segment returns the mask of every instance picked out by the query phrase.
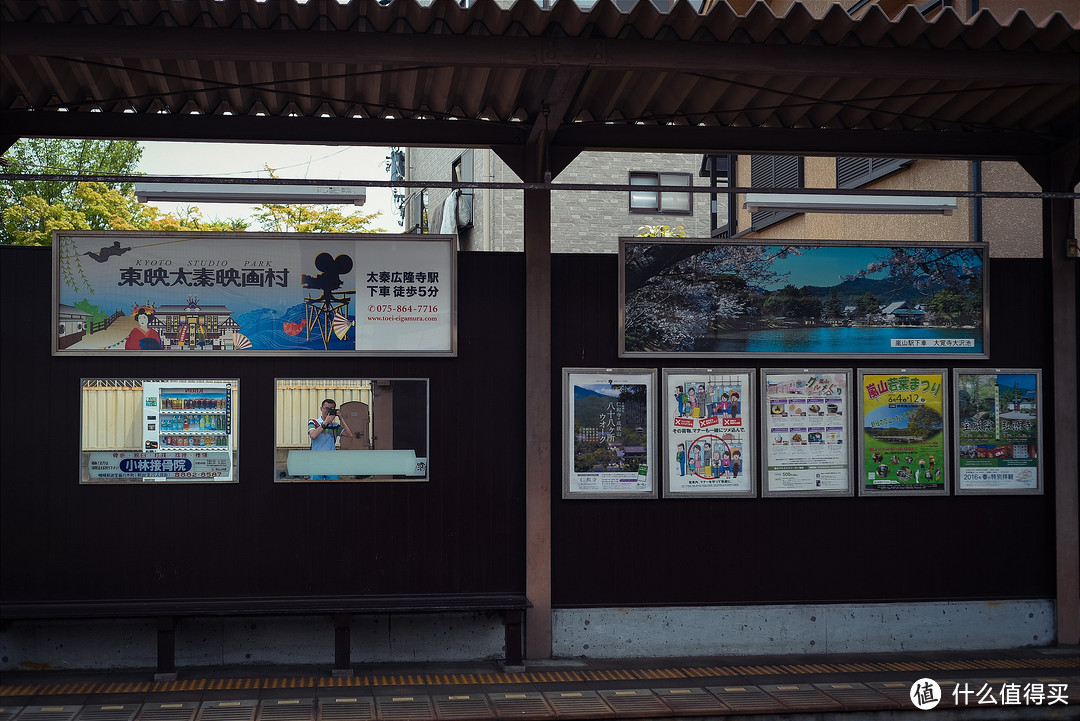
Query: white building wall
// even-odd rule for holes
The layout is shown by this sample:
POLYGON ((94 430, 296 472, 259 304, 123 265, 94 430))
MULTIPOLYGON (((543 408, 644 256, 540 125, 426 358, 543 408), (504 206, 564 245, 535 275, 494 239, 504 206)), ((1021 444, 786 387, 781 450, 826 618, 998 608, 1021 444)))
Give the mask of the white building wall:
MULTIPOLYGON (((552 194, 552 251, 557 253, 578 252, 617 252, 619 236, 636 236, 643 225, 682 226, 687 237, 710 237, 710 197, 704 193, 692 194, 692 215, 630 214, 628 191, 589 190, 565 191, 554 190, 552 194)), ((707 187, 710 179, 697 176, 703 159, 700 154, 584 152, 554 179, 554 183, 628 185, 630 171, 689 172, 695 187, 707 187)), ((523 251, 524 224, 523 191, 510 189, 475 189, 473 205, 473 226, 460 231, 460 249, 517 252, 523 251)), ((407 179, 415 181, 451 181, 453 163, 467 151, 463 149, 409 148, 406 154, 407 179)), ((473 154, 473 178, 476 182, 517 183, 522 181, 497 155, 486 149, 474 149, 473 154)), ((428 191, 429 232, 439 233, 445 199, 451 190, 445 188, 433 188, 428 191)), ((720 202, 719 226, 726 222, 726 204, 720 202)))

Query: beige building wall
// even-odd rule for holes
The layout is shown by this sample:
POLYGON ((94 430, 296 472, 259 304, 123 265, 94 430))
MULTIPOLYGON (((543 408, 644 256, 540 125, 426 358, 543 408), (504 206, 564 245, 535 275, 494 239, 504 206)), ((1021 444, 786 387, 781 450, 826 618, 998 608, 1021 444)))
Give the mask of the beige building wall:
MULTIPOLYGON (((741 237, 760 239, 777 239, 897 241, 976 241, 976 201, 971 198, 957 197, 957 211, 950 216, 914 214, 861 214, 811 213, 799 214, 756 232, 746 232, 751 226, 751 214, 744 209, 744 196, 738 195, 738 228, 741 237)), ((1038 193, 1042 189, 1019 164, 1011 161, 973 163, 964 161, 916 160, 910 167, 866 186, 871 189, 970 191, 975 189, 975 173, 980 174, 982 190, 987 192, 1038 193)), ((981 201, 981 241, 988 244, 991 258, 1041 258, 1043 254, 1042 233, 1042 201, 1037 198, 986 198, 981 201)), ((835 188, 835 158, 805 158, 805 186, 815 188, 835 188)), ((741 156, 737 165, 737 185, 751 188, 749 156, 741 156)), ((1073 212, 1080 213, 1079 199, 1073 212)))
MULTIPOLYGON (((916 240, 939 241, 970 241, 972 228, 971 199, 959 198, 957 211, 949 215, 803 213, 746 235, 755 239, 776 239, 902 241, 916 240)), ((969 189, 971 185, 969 163, 956 161, 915 161, 911 167, 866 186, 871 189, 969 189)), ((836 188, 836 158, 807 157, 805 161, 804 172, 805 186, 809 188, 836 188)), ((749 156, 740 156, 737 166, 738 186, 752 187, 749 156)), ((751 215, 744 207, 745 196, 739 195, 737 200, 738 214, 738 232, 740 236, 751 227, 751 215)))

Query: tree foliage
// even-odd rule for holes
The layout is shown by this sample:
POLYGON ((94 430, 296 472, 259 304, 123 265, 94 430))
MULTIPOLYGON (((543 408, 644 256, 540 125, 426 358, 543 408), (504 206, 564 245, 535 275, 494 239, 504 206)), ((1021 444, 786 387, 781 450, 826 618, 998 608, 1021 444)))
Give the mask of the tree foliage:
POLYGON ((385 229, 371 227, 372 223, 380 216, 381 212, 368 214, 358 213, 345 213, 333 206, 282 205, 278 204, 263 204, 255 214, 261 230, 269 232, 292 232, 319 233, 340 232, 344 233, 385 232, 385 229))
MULTIPOLYGON (((144 149, 135 141, 72 140, 49 138, 24 138, 17 140, 3 156, 8 163, 6 172, 14 174, 101 175, 130 175, 135 174, 144 149)), ((74 195, 79 181, 35 180, 4 181, 3 196, 0 200, 0 211, 18 203, 19 198, 34 196, 42 199, 49 205, 69 199, 74 195)), ((109 184, 123 193, 133 191, 132 183, 109 184)))
POLYGON ((790 318, 813 319, 820 317, 822 310, 822 301, 809 292, 806 288, 799 288, 789 283, 781 289, 769 295, 763 305, 763 309, 772 315, 790 318))
POLYGON ((872 293, 868 290, 864 295, 859 298, 856 303, 856 312, 862 315, 872 315, 878 313, 881 307, 881 301, 872 293))
POLYGON ((823 310, 826 317, 831 318, 841 318, 844 314, 844 304, 837 291, 833 289, 828 297, 823 303, 823 310))
MULTIPOLYGON (((239 232, 250 228, 246 219, 206 219, 198 207, 190 206, 174 214, 137 202, 132 183, 117 183, 41 180, 10 180, 0 185, 0 243, 51 246, 53 230, 226 231, 239 232)), ((135 175, 144 149, 137 142, 48 139, 21 139, 4 156, 8 163, 7 172, 74 175, 103 174, 135 175)), ((268 204, 260 205, 254 216, 262 230, 280 232, 386 232, 370 225, 380 214, 346 213, 332 206, 268 204)), ((68 268, 73 278, 79 269, 68 268)))
POLYGON ((762 301, 760 289, 784 280, 787 275, 774 271, 774 260, 801 253, 794 247, 744 246, 720 244, 635 244, 626 245, 624 261, 626 302, 625 332, 627 348, 642 349, 657 347, 692 350, 695 343, 715 330, 730 327, 741 316, 757 311, 762 301))
POLYGON ((178 216, 161 212, 155 207, 138 203, 133 191, 126 192, 99 182, 77 183, 68 196, 51 203, 42 197, 33 195, 22 197, 19 202, 4 209, 0 223, 4 243, 23 245, 52 245, 52 230, 125 230, 180 231, 199 230, 242 231, 247 229, 247 222, 239 219, 219 220, 205 220, 197 207, 189 207, 178 216))

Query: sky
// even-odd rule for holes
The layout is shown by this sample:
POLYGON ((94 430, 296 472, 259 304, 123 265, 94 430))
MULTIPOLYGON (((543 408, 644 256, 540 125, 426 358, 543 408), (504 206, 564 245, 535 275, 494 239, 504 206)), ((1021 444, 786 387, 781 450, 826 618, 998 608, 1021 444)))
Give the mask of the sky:
MULTIPOLYGON (((345 179, 368 180, 389 180, 385 165, 389 149, 385 147, 267 144, 144 141, 140 143, 144 150, 137 170, 152 175, 245 178, 269 178, 265 165, 272 167, 279 178, 340 180, 345 179)), ((399 215, 392 202, 390 189, 369 187, 366 191, 366 203, 355 211, 365 214, 382 211, 372 225, 388 232, 400 232, 399 215)), ((250 205, 200 202, 196 204, 153 202, 161 211, 172 213, 190 205, 197 205, 205 219, 249 218, 256 206, 250 205)), ((260 230, 253 220, 250 230, 260 230)))
MULTIPOLYGON (((865 267, 885 254, 880 247, 848 247, 838 249, 834 247, 804 248, 802 255, 790 255, 786 258, 774 262, 772 270, 789 274, 784 281, 774 284, 769 289, 781 288, 790 283, 797 287, 812 286, 828 287, 840 283, 840 275, 850 275, 865 267)), ((868 276, 876 279, 884 277, 888 274, 884 271, 868 276)))

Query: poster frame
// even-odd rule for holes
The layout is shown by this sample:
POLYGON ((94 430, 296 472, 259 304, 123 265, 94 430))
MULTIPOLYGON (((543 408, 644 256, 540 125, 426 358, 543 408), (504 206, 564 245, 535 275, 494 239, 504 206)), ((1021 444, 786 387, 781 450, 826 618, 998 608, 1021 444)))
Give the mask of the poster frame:
MULTIPOLYGON (((198 295, 198 288, 170 289, 175 283, 159 283, 169 291, 162 290, 169 303, 146 295, 154 291, 134 286, 121 308, 114 308, 116 302, 100 308, 101 313, 113 313, 102 323, 111 323, 129 314, 134 317, 138 306, 146 301, 159 309, 169 308, 170 312, 157 313, 150 323, 162 339, 163 348, 128 350, 123 347, 78 348, 80 337, 69 337, 69 330, 75 328, 80 333, 90 330, 90 318, 87 312, 63 301, 62 290, 67 276, 80 278, 79 283, 86 284, 85 276, 80 277, 78 269, 65 268, 64 260, 76 257, 79 264, 83 262, 81 247, 71 245, 89 238, 94 248, 101 248, 99 263, 86 261, 87 267, 94 268, 100 263, 118 263, 114 271, 125 271, 118 265, 132 256, 127 251, 140 246, 167 246, 180 240, 203 242, 207 256, 232 243, 250 243, 261 259, 271 248, 278 252, 290 244, 298 244, 302 258, 305 244, 321 243, 338 246, 350 243, 367 248, 380 243, 426 243, 443 247, 450 277, 445 281, 440 277, 438 283, 444 290, 434 303, 424 304, 424 308, 431 309, 433 305, 449 305, 449 313, 436 313, 438 320, 434 328, 447 339, 430 348, 391 347, 385 343, 371 347, 356 347, 357 316, 362 315, 359 289, 365 279, 358 277, 362 270, 359 266, 352 269, 355 310, 348 327, 337 328, 337 315, 333 319, 334 333, 330 331, 331 323, 329 310, 325 309, 327 319, 323 325, 327 338, 343 331, 338 342, 352 338, 354 347, 325 347, 267 348, 243 348, 244 336, 236 336, 240 329, 232 319, 232 312, 215 303, 221 294, 211 295, 204 314, 221 323, 222 347, 200 348, 195 352, 187 353, 184 358, 253 356, 392 357, 456 357, 458 345, 458 308, 456 235, 388 233, 306 233, 201 231, 197 233, 175 231, 113 231, 53 230, 50 315, 52 322, 50 341, 52 356, 77 356, 140 357, 151 356, 178 357, 181 348, 195 345, 189 342, 185 346, 183 334, 174 340, 169 338, 168 321, 184 326, 183 312, 184 294, 198 295)), ((290 275, 295 276, 295 286, 273 298, 280 305, 307 304, 308 296, 318 296, 320 291, 304 284, 306 276, 319 277, 325 273, 325 268, 312 266, 289 268, 290 275)), ((373 333, 387 333, 404 324, 399 318, 420 314, 420 310, 401 315, 391 311, 398 318, 381 318, 371 327, 373 333)), ((386 301, 370 307, 397 309, 396 302, 407 302, 392 297, 386 301)), ((289 335, 310 334, 309 342, 316 341, 313 322, 296 334, 286 331, 289 335)), ((189 262, 215 263, 219 261, 188 258, 189 262)), ((336 292, 344 298, 349 289, 343 286, 336 292)), ((79 291, 72 291, 72 301, 79 291)), ((267 296, 272 291, 267 283, 267 296)), ((140 271, 156 270, 148 267, 140 271)))
MULTIPOLYGON (((80 486, 102 486, 131 485, 154 486, 201 485, 235 485, 240 483, 239 417, 240 413, 240 377, 149 377, 145 378, 123 377, 86 376, 79 379, 79 462, 77 477, 80 486), (232 397, 228 405, 228 431, 234 440, 230 448, 230 479, 210 478, 168 478, 147 473, 137 476, 93 479, 88 464, 93 454, 131 454, 132 458, 153 457, 169 453, 170 451, 141 449, 136 450, 119 448, 91 451, 86 448, 86 436, 89 413, 86 388, 95 383, 102 384, 101 388, 123 388, 140 394, 140 401, 132 413, 132 423, 138 426, 139 439, 145 438, 144 425, 152 423, 157 427, 148 429, 153 432, 168 433, 161 425, 161 409, 147 410, 142 401, 146 384, 201 387, 211 384, 230 384, 229 391, 232 397)), ((173 455, 197 460, 200 450, 173 449, 173 455)), ((116 424, 101 424, 111 430, 116 424)), ((110 404, 114 411, 123 411, 110 404)), ((200 413, 194 410, 190 414, 200 413)))
POLYGON ((673 379, 688 375, 709 376, 716 375, 745 377, 744 394, 741 405, 743 411, 744 447, 743 457, 744 463, 757 464, 757 424, 754 415, 757 411, 757 372, 756 368, 664 368, 662 374, 662 387, 665 399, 661 405, 663 436, 663 498, 757 498, 759 474, 753 464, 744 476, 748 481, 747 488, 716 488, 708 490, 673 490, 673 478, 674 470, 670 461, 673 457, 672 419, 675 415, 675 389, 672 385, 673 379))
POLYGON ((944 368, 921 368, 896 367, 892 368, 860 368, 858 372, 858 456, 856 460, 858 479, 858 492, 861 497, 892 497, 896 496, 939 497, 950 495, 952 486, 952 460, 950 456, 950 389, 948 385, 948 370, 944 368), (941 438, 942 448, 942 468, 945 473, 943 487, 939 489, 915 490, 876 490, 867 487, 868 468, 863 466, 866 453, 866 443, 864 431, 867 413, 864 390, 866 376, 902 374, 940 377, 942 388, 942 408, 941 412, 942 422, 941 438))
POLYGON ((952 395, 956 416, 953 428, 953 441, 955 450, 953 470, 955 479, 954 490, 955 495, 1043 495, 1045 491, 1044 480, 1045 470, 1043 437, 1044 419, 1044 389, 1041 369, 1029 368, 954 368, 952 372, 952 395), (961 406, 959 398, 961 377, 971 375, 981 375, 998 377, 1005 376, 1033 375, 1035 379, 1036 449, 1036 482, 1033 488, 966 488, 963 482, 961 450, 961 406))
POLYGON ((659 484, 657 478, 656 396, 657 370, 652 368, 565 367, 562 371, 562 434, 563 450, 562 499, 657 499, 659 495, 659 484), (614 490, 586 491, 573 489, 572 479, 575 463, 575 412, 574 383, 576 379, 597 376, 619 377, 634 380, 635 384, 645 385, 646 405, 643 420, 646 438, 645 466, 646 470, 646 488, 642 490, 614 490))
MULTIPOLYGON (((274 484, 295 484, 302 485, 324 483, 344 484, 357 483, 425 483, 431 481, 431 429, 430 425, 431 403, 431 379, 427 377, 341 376, 291 377, 274 379, 275 406, 274 421, 274 484), (291 405, 286 398, 289 390, 297 390, 309 400, 309 405, 294 410, 299 413, 288 420, 295 423, 294 433, 309 421, 328 393, 333 395, 339 411, 348 411, 350 402, 365 398, 373 402, 368 405, 368 424, 374 424, 375 409, 377 388, 392 388, 394 383, 423 383, 423 421, 424 455, 415 457, 412 462, 414 471, 395 475, 385 472, 365 475, 355 474, 342 474, 338 477, 310 477, 302 475, 288 476, 288 469, 292 461, 288 454, 293 450, 310 450, 310 440, 297 444, 282 443, 283 428, 285 424, 285 410, 281 405, 291 405), (305 388, 287 389, 283 384, 290 381, 311 384, 305 388), (340 388, 333 385, 356 384, 354 391, 343 396, 340 388), (302 448, 304 442, 309 448, 302 448)), ((378 432, 380 426, 374 425, 374 432, 368 433, 363 443, 351 444, 343 439, 337 442, 336 452, 347 450, 344 446, 374 444, 388 432, 393 436, 392 428, 383 427, 383 433, 378 432)), ((398 414, 395 404, 388 409, 391 418, 398 414)), ((373 430, 365 425, 364 431, 373 430)))
MULTIPOLYGON (((627 283, 628 267, 627 248, 628 244, 664 246, 726 246, 740 249, 770 247, 813 249, 833 248, 852 256, 848 269, 855 273, 864 270, 857 261, 869 249, 879 248, 884 252, 900 249, 952 251, 956 249, 968 249, 978 254, 981 265, 981 347, 979 351, 927 351, 907 350, 906 347, 920 347, 918 338, 889 339, 900 344, 910 342, 911 346, 897 345, 886 350, 862 352, 848 349, 843 350, 845 356, 862 359, 894 359, 898 357, 917 359, 949 359, 960 362, 970 359, 988 359, 990 355, 989 280, 989 252, 985 244, 969 242, 931 242, 811 240, 680 238, 620 237, 618 251, 618 354, 620 358, 654 358, 660 356, 682 356, 708 358, 774 358, 778 356, 828 359, 836 356, 838 340, 810 340, 812 345, 822 345, 820 350, 773 348, 753 351, 741 350, 701 351, 665 347, 662 341, 650 340, 650 348, 646 350, 627 350, 627 283)), ((843 329, 842 325, 815 322, 799 330, 819 336, 843 329)), ((740 330, 713 331, 714 334, 744 332, 740 330)), ((906 327, 879 323, 881 327, 906 327)), ((671 261, 664 269, 670 268, 677 261, 671 261)), ((945 337, 940 342, 945 343, 951 339, 945 337)), ((770 330, 769 326, 758 330, 770 330)))
POLYGON ((761 451, 760 456, 762 498, 818 497, 852 497, 854 493, 855 444, 850 442, 854 410, 851 391, 853 387, 853 372, 851 368, 829 367, 778 367, 761 369, 759 394, 760 402, 761 451), (841 421, 847 441, 844 457, 847 480, 845 488, 816 490, 796 490, 788 491, 775 489, 769 472, 770 450, 771 446, 769 420, 772 415, 770 407, 771 403, 768 392, 768 383, 771 376, 796 374, 834 374, 843 376, 848 391, 844 397, 841 421))

